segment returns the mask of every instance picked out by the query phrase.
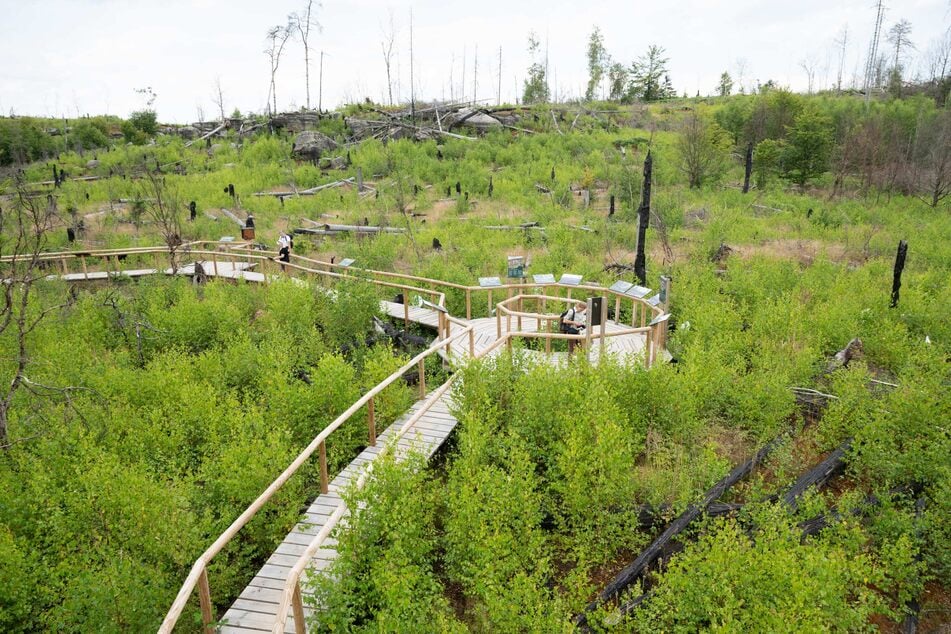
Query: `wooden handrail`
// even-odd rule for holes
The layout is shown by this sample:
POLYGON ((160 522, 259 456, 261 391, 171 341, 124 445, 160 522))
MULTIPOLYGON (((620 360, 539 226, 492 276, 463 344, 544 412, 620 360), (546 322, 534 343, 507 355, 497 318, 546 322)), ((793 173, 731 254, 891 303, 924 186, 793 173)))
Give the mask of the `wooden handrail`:
MULTIPOLYGON (((297 561, 288 574, 272 631, 278 634, 283 634, 289 608, 293 606, 297 615, 303 614, 302 606, 296 603, 300 600, 300 578, 313 557, 346 512, 346 502, 342 500, 297 561)), ((444 394, 459 375, 455 374, 430 394, 420 408, 397 431, 394 438, 381 449, 378 457, 391 450, 413 425, 428 412, 431 407, 444 394)), ((369 472, 365 469, 357 479, 356 486, 359 490, 365 483, 369 472)), ((298 633, 306 631, 304 625, 295 617, 295 628, 298 633)))
POLYGON ((170 634, 186 605, 207 565, 250 520, 271 497, 284 485, 327 439, 331 433, 337 429, 384 389, 401 378, 404 373, 457 338, 467 334, 470 327, 449 338, 437 342, 413 358, 366 393, 320 432, 295 459, 214 542, 196 561, 161 625, 158 631, 162 634, 170 634))
MULTIPOLYGON (((158 631, 170 634, 194 591, 198 589, 205 631, 211 631, 212 606, 207 574, 208 564, 316 451, 320 451, 322 468, 321 489, 326 492, 327 483, 325 450, 327 438, 365 406, 369 409, 369 435, 375 436, 373 399, 415 365, 420 366, 421 397, 425 395, 425 379, 422 373, 426 359, 444 348, 449 352, 453 342, 466 335, 471 359, 485 356, 518 337, 531 338, 585 340, 591 336, 544 332, 512 331, 511 327, 488 347, 475 354, 473 339, 475 326, 462 319, 440 312, 438 340, 367 392, 321 431, 295 459, 195 561, 158 631), (451 324, 463 327, 451 335, 451 324)), ((557 316, 509 309, 508 304, 533 299, 571 302, 571 290, 578 289, 602 293, 616 297, 616 308, 624 298, 649 309, 640 311, 642 325, 647 311, 656 316, 664 314, 663 308, 601 286, 515 283, 492 288, 471 286, 405 274, 342 266, 294 254, 292 262, 280 262, 287 268, 334 279, 358 279, 375 285, 431 296, 440 308, 445 309, 446 293, 437 290, 354 275, 351 271, 466 291, 467 317, 471 317, 471 293, 487 291, 491 300, 492 290, 504 290, 511 296, 496 305, 497 320, 501 325, 501 315, 505 314, 509 323, 514 315, 520 324, 523 317, 553 321, 557 316), (535 294, 513 296, 513 290, 563 288, 568 290, 567 297, 535 294), (336 272, 332 268, 345 268, 348 272, 336 272)), ((211 256, 216 266, 219 257, 245 261, 276 261, 275 252, 250 250, 247 243, 225 243, 214 241, 197 241, 177 246, 175 252, 183 256, 211 256), (194 247, 214 244, 216 251, 194 247)), ((171 254, 168 246, 156 246, 40 254, 39 259, 53 261, 80 260, 85 279, 90 279, 85 260, 91 257, 114 258, 115 274, 122 273, 118 255, 171 254)), ((667 326, 665 322, 656 326, 633 327, 599 335, 603 338, 646 333, 646 358, 648 367, 656 355, 655 347, 665 344, 667 326)), ((301 617, 299 577, 306 565, 303 556, 293 570, 294 582, 289 578, 280 606, 279 625, 275 624, 275 632, 282 630, 290 606, 301 617)), ((423 406, 401 427, 397 437, 401 437, 451 385, 457 375, 453 376, 425 399, 423 406)), ((342 503, 308 549, 311 557, 345 511, 342 503)), ((17 263, 17 256, 0 257, 0 263, 17 263)), ((366 473, 357 481, 361 486, 366 473)))

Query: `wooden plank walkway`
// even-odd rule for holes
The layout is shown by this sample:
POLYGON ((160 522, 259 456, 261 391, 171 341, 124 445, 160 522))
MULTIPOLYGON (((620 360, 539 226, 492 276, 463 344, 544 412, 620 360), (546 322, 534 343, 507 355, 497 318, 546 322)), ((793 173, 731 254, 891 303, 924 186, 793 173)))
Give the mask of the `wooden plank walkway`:
MULTIPOLYGON (((359 477, 365 467, 370 464, 405 422, 419 410, 423 401, 419 401, 380 435, 376 446, 366 448, 329 483, 329 493, 319 495, 303 515, 301 522, 289 533, 223 617, 217 631, 226 634, 258 634, 271 631, 276 618, 277 609, 289 571, 341 502, 340 492, 359 477)), ((448 395, 443 395, 397 442, 397 452, 406 452, 412 449, 420 451, 428 458, 434 454, 458 423, 450 412, 448 395)), ((329 538, 313 560, 310 571, 318 571, 326 568, 335 557, 335 540, 329 538)), ((292 613, 285 624, 285 633, 295 632, 292 613)), ((305 607, 305 615, 309 616, 312 611, 305 607)))

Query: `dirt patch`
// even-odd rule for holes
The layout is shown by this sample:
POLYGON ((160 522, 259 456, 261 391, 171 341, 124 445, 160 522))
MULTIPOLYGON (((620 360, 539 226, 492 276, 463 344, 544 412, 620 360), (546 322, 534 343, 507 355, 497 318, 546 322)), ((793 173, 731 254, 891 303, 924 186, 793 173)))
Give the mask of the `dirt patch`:
POLYGON ((749 457, 755 453, 755 448, 745 433, 741 430, 734 428, 721 427, 717 426, 710 430, 710 437, 717 447, 717 453, 721 456, 729 460, 734 465, 739 464, 749 459, 749 457))
POLYGON ((805 266, 809 266, 818 258, 823 257, 834 262, 845 263, 860 263, 859 259, 853 260, 843 246, 835 244, 828 244, 813 240, 780 239, 767 241, 758 245, 739 245, 733 247, 736 255, 741 258, 748 259, 755 257, 766 257, 796 261, 805 266))

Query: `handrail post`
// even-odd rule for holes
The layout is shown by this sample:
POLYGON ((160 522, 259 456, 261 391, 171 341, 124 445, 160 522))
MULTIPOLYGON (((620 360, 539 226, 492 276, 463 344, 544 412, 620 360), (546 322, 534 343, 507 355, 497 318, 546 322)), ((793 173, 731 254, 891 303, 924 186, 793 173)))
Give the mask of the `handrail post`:
POLYGON ((296 634, 306 634, 306 624, 300 587, 300 579, 298 579, 293 593, 292 602, 293 613, 295 624, 295 630, 296 634))
POLYGON ((327 464, 326 449, 326 442, 322 441, 318 446, 319 454, 320 489, 322 494, 328 493, 329 489, 329 480, 327 464))
POLYGON ((645 337, 645 345, 644 349, 645 353, 645 366, 648 370, 651 366, 651 361, 652 329, 646 332, 645 337))
POLYGON ((399 287, 403 291, 404 321, 404 328, 409 328, 409 291, 404 287, 399 287))
POLYGON ((471 299, 471 289, 467 288, 466 291, 466 320, 472 320, 471 299))
POLYGON ((372 396, 368 402, 368 423, 369 445, 372 446, 376 446, 377 436, 375 417, 375 400, 372 396))
POLYGON ((501 339, 502 335, 501 322, 501 312, 497 306, 496 310, 497 332, 497 339, 501 339))
MULTIPOLYGON (((522 332, 522 318, 520 313, 517 317, 517 329, 522 332)), ((523 312, 523 301, 521 296, 519 296, 518 303, 518 311, 519 313, 523 312)))
POLYGON ((418 377, 419 393, 420 399, 424 398, 426 393, 425 372, 425 359, 421 359, 418 363, 418 377))
POLYGON ((508 333, 512 333, 512 322, 511 315, 512 314, 507 311, 506 318, 506 329, 508 333))
POLYGON ((491 314, 493 304, 492 299, 493 301, 493 292, 491 288, 488 291, 488 298, 487 311, 491 314))
POLYGON ((84 277, 84 278, 87 282, 89 278, 88 274, 86 257, 82 256, 81 260, 84 277))
POLYGON ((68 267, 67 260, 65 257, 61 258, 61 263, 64 276, 68 274, 68 267))
POLYGON ((213 625, 214 617, 213 608, 211 600, 209 583, 207 573, 207 568, 203 567, 198 580, 199 598, 204 634, 214 634, 215 630, 213 625))
POLYGON ((468 334, 469 342, 469 350, 470 358, 475 358, 474 333, 474 329, 470 326, 468 334))
POLYGON ((620 295, 616 295, 615 310, 615 320, 614 320, 616 324, 620 325, 620 316, 621 300, 620 295))
POLYGON ((632 298, 632 303, 631 327, 635 327, 637 315, 637 300, 632 298))
POLYGON ((213 251, 212 255, 213 271, 215 277, 217 278, 218 276, 218 268, 217 255, 213 251))

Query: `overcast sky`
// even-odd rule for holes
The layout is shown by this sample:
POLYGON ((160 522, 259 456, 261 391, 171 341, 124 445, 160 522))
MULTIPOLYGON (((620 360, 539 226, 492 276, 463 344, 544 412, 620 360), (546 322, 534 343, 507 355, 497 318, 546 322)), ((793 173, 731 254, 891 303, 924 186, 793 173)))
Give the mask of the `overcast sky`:
MULTIPOLYGON (((845 26, 849 27, 844 83, 861 74, 874 21, 874 0, 802 0, 782 2, 762 0, 591 1, 489 0, 460 2, 427 0, 404 3, 369 0, 325 0, 316 15, 324 30, 311 36, 311 102, 317 106, 320 50, 324 50, 322 103, 325 108, 366 97, 385 102, 386 84, 381 42, 391 9, 397 32, 393 72, 399 71, 399 97, 408 101, 410 89, 409 16, 413 9, 416 98, 461 98, 464 60, 465 97, 496 101, 499 84, 499 47, 502 51, 501 100, 513 102, 530 62, 525 43, 528 32, 535 29, 548 56, 552 87, 563 98, 582 94, 587 76, 585 50, 592 27, 600 26, 610 55, 627 64, 655 43, 666 48, 672 82, 679 92, 710 94, 725 69, 737 80, 745 59, 744 83, 751 87, 770 79, 799 91, 808 84, 800 60, 813 59, 816 87, 834 84, 840 59, 834 41, 845 26)), ((49 116, 108 113, 123 116, 145 105, 134 89, 150 86, 157 95, 154 106, 163 122, 197 121, 200 107, 206 119, 214 118, 213 87, 219 77, 229 114, 236 107, 244 111, 264 111, 268 91, 269 63, 264 51, 267 28, 286 22, 287 14, 302 9, 307 0, 42 0, 0 0, 0 112, 49 116)), ((921 53, 948 28, 951 14, 950 0, 889 0, 885 27, 904 17, 912 23, 912 39, 921 53)), ((299 43, 289 43, 277 76, 278 109, 300 108, 305 102, 303 50, 299 43)))

